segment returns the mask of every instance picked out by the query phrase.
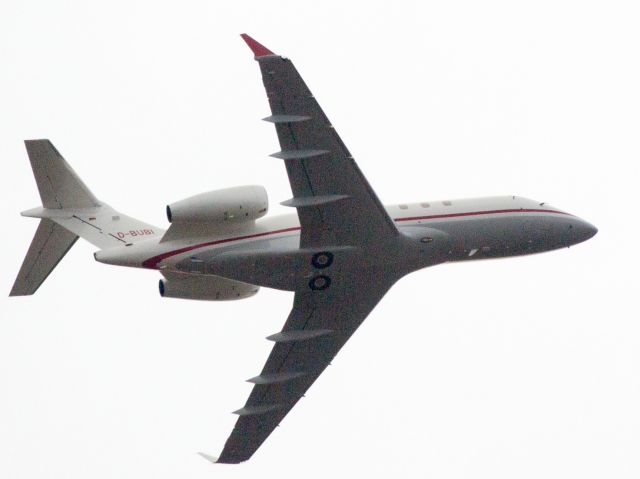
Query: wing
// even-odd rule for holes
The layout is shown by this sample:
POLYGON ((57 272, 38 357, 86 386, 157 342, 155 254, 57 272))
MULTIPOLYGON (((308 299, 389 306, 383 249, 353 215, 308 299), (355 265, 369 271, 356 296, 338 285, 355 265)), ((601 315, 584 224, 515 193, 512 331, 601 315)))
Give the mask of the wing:
MULTIPOLYGON (((328 248, 375 245, 399 236, 398 230, 291 62, 275 54, 246 35, 242 35, 259 62, 272 113, 266 120, 275 124, 282 151, 271 155, 284 160, 294 197, 283 204, 297 208, 301 226, 300 248, 328 248)), ((276 343, 260 375, 250 380, 255 385, 244 407, 235 413, 240 416, 219 458, 203 455, 207 459, 223 463, 236 463, 248 460, 319 376, 395 281, 398 275, 382 266, 378 269, 369 263, 365 268, 353 261, 332 265, 330 277, 318 274, 305 289, 296 292, 292 311, 281 332, 267 338, 276 343)), ((333 259, 325 254, 324 263, 313 264, 317 269, 327 268, 333 259)))
POLYGON ((260 67, 272 114, 264 119, 275 124, 281 151, 270 156, 284 160, 292 191, 294 197, 281 204, 297 208, 301 226, 301 247, 308 247, 332 245, 360 245, 389 236, 399 235, 396 227, 344 144, 290 60, 274 54, 244 33, 243 38, 251 48, 260 67))
POLYGON ((222 463, 239 463, 249 459, 329 364, 338 352, 392 285, 393 282, 383 280, 385 275, 372 273, 358 279, 358 287, 344 283, 342 287, 331 287, 323 291, 296 292, 293 308, 281 332, 267 338, 276 343, 260 375, 249 380, 255 385, 244 407, 234 413, 240 416, 217 462, 222 463))

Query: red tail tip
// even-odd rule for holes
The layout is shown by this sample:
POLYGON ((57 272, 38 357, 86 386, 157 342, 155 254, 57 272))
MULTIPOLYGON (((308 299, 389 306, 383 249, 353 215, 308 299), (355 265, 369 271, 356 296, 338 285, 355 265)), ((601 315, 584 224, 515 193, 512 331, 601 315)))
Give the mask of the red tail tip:
POLYGON ((258 57, 270 55, 274 55, 274 53, 264 46, 245 33, 241 34, 241 36, 246 43, 253 52, 255 57, 258 57))

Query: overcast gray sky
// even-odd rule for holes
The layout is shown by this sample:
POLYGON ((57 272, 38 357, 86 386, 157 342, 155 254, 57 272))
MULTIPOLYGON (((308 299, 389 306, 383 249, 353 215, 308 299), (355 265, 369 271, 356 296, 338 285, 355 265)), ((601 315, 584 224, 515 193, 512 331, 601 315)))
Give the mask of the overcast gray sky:
POLYGON ((128 214, 165 227, 164 205, 192 194, 242 184, 265 184, 275 213, 286 211, 277 204, 291 195, 282 163, 266 156, 279 149, 273 127, 258 120, 270 113, 257 66, 238 34, 245 31, 276 52, 291 57, 384 203, 509 194, 543 200, 592 222, 601 230, 594 239, 570 249, 518 259, 440 266, 407 276, 394 287, 328 369, 249 463, 238 466, 212 466, 194 452, 219 453, 250 390, 244 380, 260 372, 271 345, 263 337, 280 330, 291 306, 292 294, 264 289, 257 296, 241 302, 221 303, 160 299, 157 290, 158 273, 107 266, 92 261, 93 246, 79 241, 34 297, 0 299, 0 477, 7 479, 325 477, 536 478, 637 478, 640 474, 640 339, 637 256, 640 107, 640 11, 636 1, 303 2, 7 1, 0 8, 0 104, 1 212, 5 219, 0 290, 8 293, 38 223, 18 213, 40 204, 22 140, 49 137, 98 197, 128 214))

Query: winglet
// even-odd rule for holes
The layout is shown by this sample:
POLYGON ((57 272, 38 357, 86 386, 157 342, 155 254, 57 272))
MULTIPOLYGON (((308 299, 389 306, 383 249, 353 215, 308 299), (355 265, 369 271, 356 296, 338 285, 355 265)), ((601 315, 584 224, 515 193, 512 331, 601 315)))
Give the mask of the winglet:
POLYGON ((264 46, 245 33, 240 35, 252 51, 256 58, 271 55, 275 55, 274 53, 264 46))
POLYGON ((198 452, 198 456, 199 455, 210 462, 214 464, 216 464, 218 461, 218 457, 215 457, 202 452, 198 452))

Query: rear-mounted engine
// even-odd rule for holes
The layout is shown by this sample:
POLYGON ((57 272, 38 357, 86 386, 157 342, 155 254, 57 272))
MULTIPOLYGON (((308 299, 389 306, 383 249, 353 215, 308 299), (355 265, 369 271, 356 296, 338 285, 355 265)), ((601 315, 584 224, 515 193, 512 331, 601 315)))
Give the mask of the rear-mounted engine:
POLYGON ((260 185, 236 187, 204 193, 170 204, 166 208, 167 218, 170 223, 180 222, 203 223, 220 223, 249 221, 257 219, 265 215, 268 209, 268 197, 265 188, 260 185))
POLYGON ((159 292, 162 297, 187 299, 220 301, 227 300, 235 300, 247 298, 256 294, 260 290, 258 286, 214 276, 206 275, 192 275, 176 273, 172 273, 165 279, 159 280, 159 292))

